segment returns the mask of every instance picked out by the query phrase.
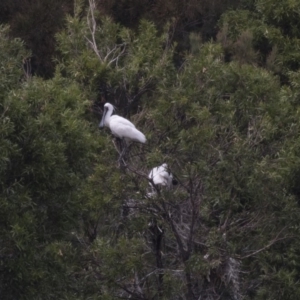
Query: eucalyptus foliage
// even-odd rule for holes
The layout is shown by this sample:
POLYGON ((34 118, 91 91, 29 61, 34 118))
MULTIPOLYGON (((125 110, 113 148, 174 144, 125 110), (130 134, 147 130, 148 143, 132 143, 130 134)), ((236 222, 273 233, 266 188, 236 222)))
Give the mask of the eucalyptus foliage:
POLYGON ((251 63, 259 64, 264 66, 271 71, 282 76, 282 81, 286 83, 289 80, 287 75, 290 70, 296 71, 299 67, 299 53, 298 49, 300 44, 299 21, 299 3, 292 1, 266 1, 256 1, 256 5, 250 9, 246 10, 239 9, 237 10, 229 10, 222 15, 219 21, 219 25, 221 29, 219 37, 223 44, 229 55, 240 61, 244 61, 247 56, 253 51, 256 53, 256 57, 252 59, 251 63))
POLYGON ((3 80, 4 85, 1 91, 1 124, 0 143, 1 171, 0 176, 1 194, 0 198, 1 240, 1 280, 0 289, 3 299, 42 299, 55 298, 68 289, 66 282, 70 282, 68 274, 73 267, 69 262, 73 260, 75 251, 70 244, 70 238, 80 219, 82 204, 78 194, 86 178, 91 174, 95 151, 98 147, 89 124, 83 119, 88 104, 84 99, 84 95, 75 83, 63 78, 59 74, 49 81, 23 76, 22 61, 25 54, 22 44, 17 40, 9 40, 7 29, 2 28, 1 36, 3 80))
POLYGON ((177 70, 172 61, 173 47, 169 42, 169 33, 158 34, 151 23, 142 20, 138 32, 131 32, 99 16, 95 23, 95 45, 89 22, 81 21, 77 18, 69 19, 69 30, 58 37, 66 59, 62 63, 62 70, 66 70, 85 89, 91 88, 95 103, 101 106, 95 95, 100 95, 101 102, 109 101, 121 107, 119 113, 130 118, 147 136, 146 147, 133 145, 124 168, 118 168, 109 131, 102 134, 108 138, 102 155, 107 158, 105 164, 98 164, 82 195, 89 202, 85 217, 85 229, 90 241, 83 249, 83 254, 89 262, 89 278, 96 276, 101 288, 94 286, 104 299, 124 298, 145 299, 217 299, 249 299, 284 298, 296 299, 299 289, 296 278, 299 225, 298 219, 299 209, 295 192, 295 175, 298 169, 297 147, 298 131, 296 72, 289 74, 292 87, 282 87, 279 79, 267 70, 240 60, 227 63, 221 45, 214 43, 201 44, 201 40, 192 35, 193 51, 187 54, 181 67, 177 70), (158 190, 155 196, 149 194, 148 174, 151 169, 166 161, 180 184, 174 190, 158 190), (75 41, 78 60, 72 61, 67 57, 74 49, 75 41), (275 263, 282 273, 268 266, 275 263), (79 63, 84 72, 80 73, 75 65, 79 63), (280 282, 279 292, 274 288, 280 282), (282 254, 286 246, 289 253, 282 254), (80 38, 72 39, 73 34, 80 38))
POLYGON ((142 20, 137 30, 130 30, 97 12, 94 0, 89 0, 90 8, 86 12, 78 0, 74 15, 67 18, 66 29, 57 35, 58 49, 63 56, 58 60, 54 78, 46 81, 23 73, 21 61, 26 54, 20 41, 7 38, 7 28, 1 28, 2 66, 7 72, 1 75, 6 84, 1 87, 1 178, 1 218, 0 240, 1 278, 0 291, 5 299, 209 299, 298 299, 299 291, 299 176, 300 165, 299 116, 300 75, 283 50, 285 38, 266 10, 257 4, 255 12, 241 11, 224 15, 220 24, 225 25, 216 42, 203 43, 197 34, 190 35, 191 51, 185 54, 181 66, 174 64, 174 45, 168 25, 160 32, 150 21, 142 20), (117 113, 131 120, 147 137, 146 145, 132 144, 123 164, 118 164, 118 143, 107 129, 98 132, 97 126, 104 102, 110 102, 118 107, 117 113), (278 47, 280 69, 288 82, 288 87, 268 68, 263 68, 256 48, 264 40, 265 30, 278 34, 280 43, 271 46, 278 47), (150 188, 149 171, 165 162, 179 184, 169 189, 160 187, 150 188), (249 52, 244 57, 240 54, 249 46, 249 52), (258 18, 257 13, 264 14, 266 18, 258 18))

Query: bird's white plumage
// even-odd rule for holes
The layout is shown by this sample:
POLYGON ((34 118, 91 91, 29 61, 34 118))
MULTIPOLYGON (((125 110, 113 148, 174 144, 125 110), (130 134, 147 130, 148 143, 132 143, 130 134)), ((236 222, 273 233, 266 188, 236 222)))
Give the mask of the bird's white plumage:
MULTIPOLYGON (((168 167, 166 163, 165 163, 161 165, 161 166, 153 168, 150 172, 148 177, 152 180, 155 185, 159 185, 164 186, 170 188, 172 184, 173 178, 173 174, 168 171, 168 167)), ((152 185, 151 182, 150 185, 152 185)))
POLYGON ((136 128, 133 123, 132 123, 128 120, 120 116, 116 115, 112 115, 114 108, 110 103, 106 103, 104 106, 104 111, 102 119, 99 125, 99 127, 101 127, 105 126, 109 127, 112 133, 112 134, 121 139, 125 139, 127 143, 128 142, 133 141, 137 142, 144 143, 146 142, 146 138, 144 134, 137 129, 136 128))

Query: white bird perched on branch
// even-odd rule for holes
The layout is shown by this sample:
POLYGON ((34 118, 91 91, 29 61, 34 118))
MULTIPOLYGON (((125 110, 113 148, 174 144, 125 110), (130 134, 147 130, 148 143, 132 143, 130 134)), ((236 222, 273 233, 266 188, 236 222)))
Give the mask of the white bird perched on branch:
POLYGON ((150 180, 150 182, 149 183, 152 189, 152 193, 148 194, 151 196, 156 193, 154 185, 153 184, 158 187, 163 186, 161 187, 171 188, 172 185, 176 185, 177 181, 173 178, 173 174, 168 170, 168 165, 165 163, 160 166, 153 168, 150 172, 148 176, 150 180))
POLYGON ((105 126, 109 127, 113 135, 121 140, 123 144, 123 148, 119 157, 118 161, 120 162, 125 154, 127 150, 128 146, 131 141, 143 143, 146 143, 146 139, 145 135, 136 128, 133 123, 126 119, 120 116, 116 115, 112 115, 114 108, 113 104, 107 103, 104 106, 104 110, 102 118, 99 124, 99 128, 103 128, 105 126))

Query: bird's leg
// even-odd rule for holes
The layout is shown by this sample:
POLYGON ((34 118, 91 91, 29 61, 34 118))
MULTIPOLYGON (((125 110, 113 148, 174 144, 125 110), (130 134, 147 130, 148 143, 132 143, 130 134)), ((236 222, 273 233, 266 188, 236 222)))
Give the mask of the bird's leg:
POLYGON ((120 155, 121 147, 120 139, 118 138, 113 138, 112 143, 113 141, 113 144, 119 155, 120 155))
POLYGON ((123 140, 117 137, 115 137, 112 141, 114 146, 117 151, 119 155, 118 162, 119 166, 121 165, 121 161, 125 167, 126 166, 125 159, 124 161, 123 157, 125 154, 126 150, 123 146, 124 143, 126 146, 125 140, 123 143, 123 140))
POLYGON ((126 164, 126 163, 124 159, 123 158, 125 155, 127 151, 127 145, 125 140, 123 139, 121 140, 122 150, 123 151, 121 151, 118 161, 120 165, 122 161, 125 166, 126 164))

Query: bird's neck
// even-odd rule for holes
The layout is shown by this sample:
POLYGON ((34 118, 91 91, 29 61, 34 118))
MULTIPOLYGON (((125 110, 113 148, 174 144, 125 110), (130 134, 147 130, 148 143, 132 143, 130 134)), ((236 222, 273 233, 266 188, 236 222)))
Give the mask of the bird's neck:
POLYGON ((107 126, 109 126, 110 120, 112 114, 112 110, 110 109, 109 109, 106 114, 105 117, 104 124, 107 126))

